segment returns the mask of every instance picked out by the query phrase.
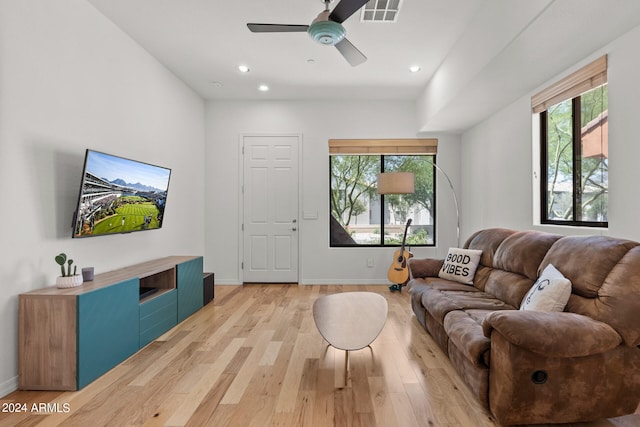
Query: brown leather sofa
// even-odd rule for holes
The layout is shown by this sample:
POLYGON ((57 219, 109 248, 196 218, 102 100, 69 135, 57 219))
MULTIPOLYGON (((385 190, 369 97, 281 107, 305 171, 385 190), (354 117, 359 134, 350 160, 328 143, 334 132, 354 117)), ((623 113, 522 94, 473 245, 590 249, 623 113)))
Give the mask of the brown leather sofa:
POLYGON ((449 358, 452 364, 478 400, 503 424, 567 423, 614 417, 635 412, 640 402, 640 243, 606 236, 564 236, 534 231, 517 231, 505 229, 487 229, 475 233, 465 243, 464 248, 483 250, 472 286, 437 278, 443 260, 411 259, 410 264, 411 279, 407 284, 416 317, 449 358), (571 282, 571 295, 563 312, 519 311, 520 303, 544 268, 551 263, 571 282))

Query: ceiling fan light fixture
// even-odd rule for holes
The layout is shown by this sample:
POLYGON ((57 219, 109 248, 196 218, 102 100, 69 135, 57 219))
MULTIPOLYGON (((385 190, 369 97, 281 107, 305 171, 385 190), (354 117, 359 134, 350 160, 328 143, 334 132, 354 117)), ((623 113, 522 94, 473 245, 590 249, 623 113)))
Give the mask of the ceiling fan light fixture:
POLYGON ((335 45, 344 39, 346 35, 346 30, 341 24, 330 20, 324 21, 316 21, 309 26, 308 33, 312 39, 324 45, 335 45))

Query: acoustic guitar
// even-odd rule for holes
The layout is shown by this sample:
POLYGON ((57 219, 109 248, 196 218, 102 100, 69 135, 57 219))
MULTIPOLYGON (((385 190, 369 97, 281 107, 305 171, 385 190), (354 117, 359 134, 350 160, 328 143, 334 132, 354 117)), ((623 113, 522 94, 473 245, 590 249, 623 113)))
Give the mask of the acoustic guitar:
POLYGON ((408 219, 406 225, 402 242, 402 245, 400 249, 395 251, 393 261, 388 270, 388 279, 393 283, 399 285, 405 284, 409 278, 408 259, 414 256, 410 252, 405 250, 405 246, 408 228, 411 225, 412 219, 408 219))

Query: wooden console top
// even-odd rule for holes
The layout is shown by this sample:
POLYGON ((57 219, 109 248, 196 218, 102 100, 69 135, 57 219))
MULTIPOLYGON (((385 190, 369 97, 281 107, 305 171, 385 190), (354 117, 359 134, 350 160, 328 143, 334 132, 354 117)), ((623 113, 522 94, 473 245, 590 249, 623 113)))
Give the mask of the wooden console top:
POLYGON ((48 296, 55 295, 66 295, 71 296, 78 295, 108 286, 112 285, 119 282, 133 278, 144 278, 173 268, 178 264, 197 258, 199 256, 170 256, 153 260, 125 267, 115 270, 99 274, 95 274, 93 281, 83 282, 82 285, 72 288, 59 288, 52 286, 39 289, 24 293, 24 295, 44 295, 48 296))

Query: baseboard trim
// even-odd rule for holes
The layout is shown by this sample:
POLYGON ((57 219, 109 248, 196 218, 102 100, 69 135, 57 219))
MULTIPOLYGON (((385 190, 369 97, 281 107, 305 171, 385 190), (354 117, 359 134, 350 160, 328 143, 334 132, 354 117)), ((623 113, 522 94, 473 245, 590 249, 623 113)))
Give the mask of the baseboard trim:
POLYGON ((298 283, 301 285, 353 285, 357 286, 368 285, 388 285, 392 284, 387 280, 379 279, 374 280, 368 279, 365 280, 359 279, 313 279, 311 280, 305 280, 298 283))
MULTIPOLYGON (((373 280, 369 279, 367 280, 353 279, 349 280, 343 279, 314 279, 310 280, 302 280, 297 283, 300 285, 352 285, 356 286, 371 285, 392 285, 388 280, 383 280, 379 279, 373 280)), ((243 285, 242 282, 225 281, 221 281, 221 283, 218 283, 216 278, 215 286, 234 286, 243 285)))
POLYGON ((1 383, 0 384, 0 396, 5 396, 17 390, 18 388, 18 376, 9 379, 1 383))

